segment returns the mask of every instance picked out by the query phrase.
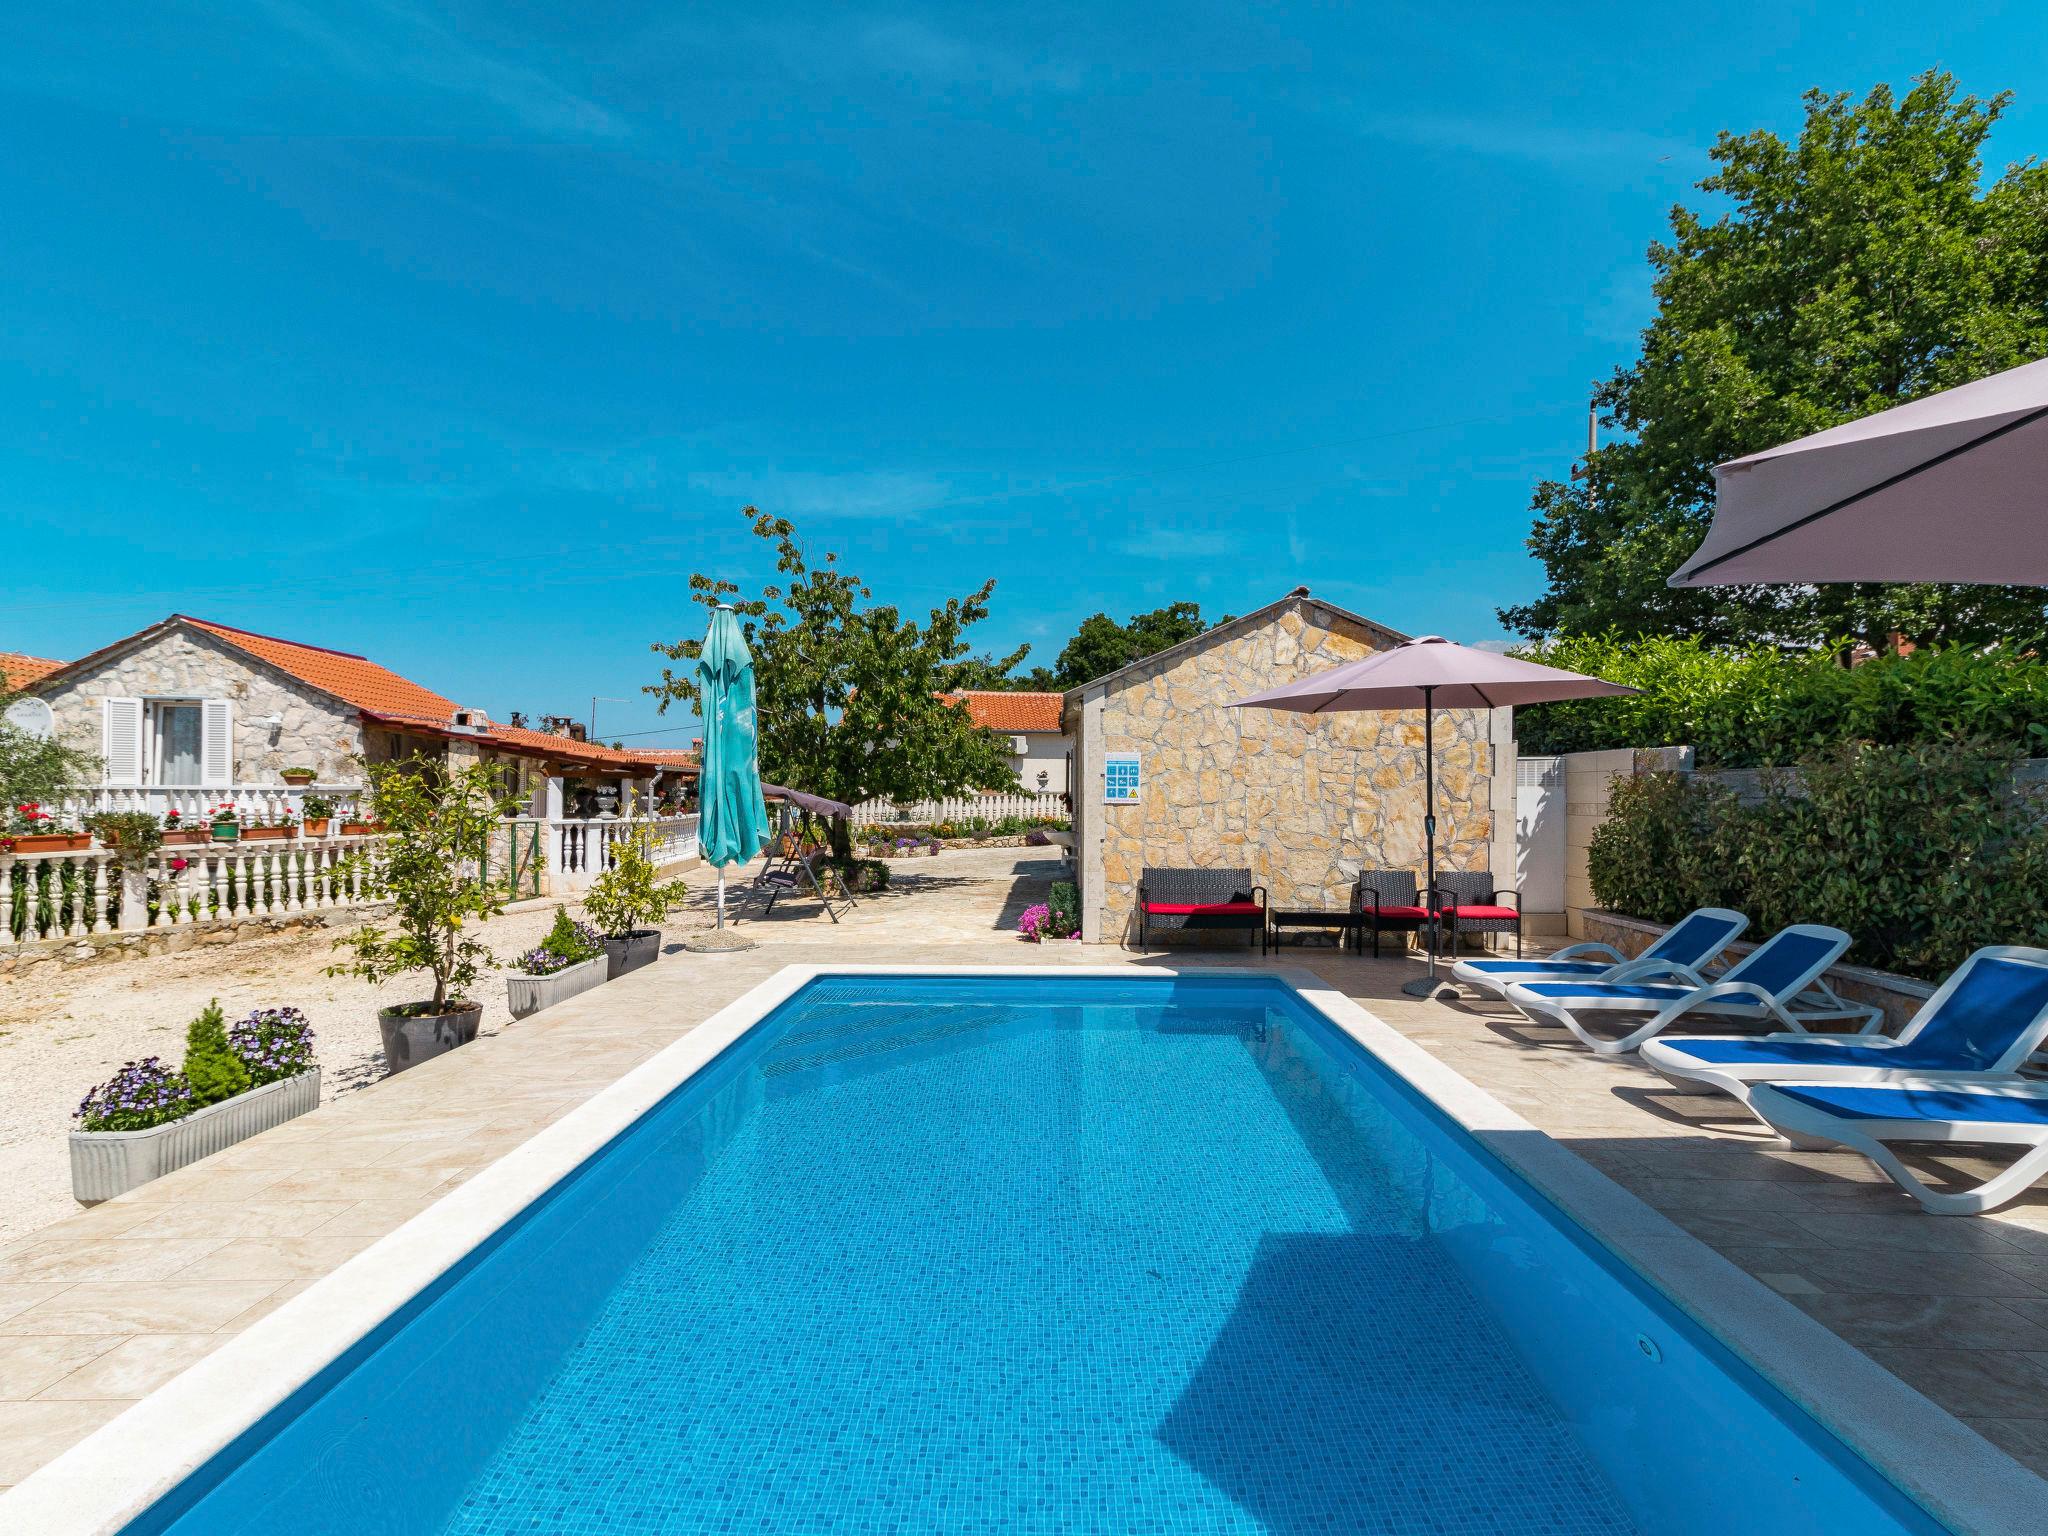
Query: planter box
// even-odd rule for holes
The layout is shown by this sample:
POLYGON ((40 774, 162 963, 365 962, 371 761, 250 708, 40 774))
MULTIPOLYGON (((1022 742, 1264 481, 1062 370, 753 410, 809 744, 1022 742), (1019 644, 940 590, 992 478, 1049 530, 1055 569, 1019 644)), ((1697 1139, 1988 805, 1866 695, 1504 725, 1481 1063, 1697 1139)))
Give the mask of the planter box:
POLYGON ((82 1204, 97 1204, 192 1163, 311 1110, 319 1104, 320 1069, 316 1067, 294 1077, 270 1083, 202 1109, 181 1120, 143 1130, 111 1132, 71 1132, 69 1146, 74 1198, 82 1204))
POLYGON ((243 830, 239 823, 227 822, 220 822, 211 824, 210 834, 213 841, 220 842, 236 842, 240 840, 243 830))
POLYGON ((91 846, 92 839, 89 833, 74 834, 31 834, 17 835, 12 838, 13 850, 18 853, 83 850, 91 846))
POLYGON ((255 840, 281 840, 291 837, 293 829, 286 827, 249 827, 242 830, 241 839, 246 841, 255 840))
POLYGON ((329 824, 330 818, 322 817, 320 818, 307 818, 303 823, 303 830, 306 837, 318 838, 326 836, 329 824))
POLYGON ((287 785, 294 787, 305 787, 314 783, 318 777, 317 773, 282 773, 280 776, 287 785))
POLYGON ((541 976, 512 973, 506 975, 509 1011, 514 1019, 521 1019, 601 984, 608 979, 609 964, 607 955, 599 955, 549 975, 541 976))
POLYGON ((446 1014, 410 1016, 390 1010, 380 1010, 377 1015, 388 1073, 394 1075, 420 1062, 445 1053, 474 1040, 478 1032, 482 1011, 481 1005, 475 1005, 446 1014))
POLYGON ((165 831, 162 835, 162 846, 191 846, 207 843, 212 839, 209 831, 200 829, 175 829, 165 831))
POLYGON ((652 963, 658 958, 661 938, 660 930, 634 930, 621 938, 607 937, 603 940, 607 965, 607 979, 613 979, 652 963))

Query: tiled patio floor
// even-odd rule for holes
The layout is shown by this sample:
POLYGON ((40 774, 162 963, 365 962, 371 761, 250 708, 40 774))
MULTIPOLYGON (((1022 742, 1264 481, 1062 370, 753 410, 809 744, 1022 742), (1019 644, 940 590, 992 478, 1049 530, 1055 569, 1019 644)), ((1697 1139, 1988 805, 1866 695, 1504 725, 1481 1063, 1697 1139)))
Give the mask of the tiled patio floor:
MULTIPOLYGON (((837 927, 801 906, 753 928, 761 947, 738 955, 669 954, 657 965, 0 1250, 0 1487, 13 1483, 769 975, 788 964, 1161 964, 1106 947, 1022 944, 1004 933, 1051 869, 1029 854, 1004 852, 935 859, 837 927)), ((1280 959, 1321 975, 2039 1472, 2048 1473, 2048 1195, 2036 1194, 1992 1218, 1925 1218, 1856 1157, 1792 1153, 1709 1099, 1677 1096, 1645 1069, 1568 1046, 1561 1032, 1514 1027, 1502 1011, 1401 997, 1413 964, 1290 947, 1280 959)), ((1256 950, 1174 954, 1176 962, 1258 963, 1256 950)))

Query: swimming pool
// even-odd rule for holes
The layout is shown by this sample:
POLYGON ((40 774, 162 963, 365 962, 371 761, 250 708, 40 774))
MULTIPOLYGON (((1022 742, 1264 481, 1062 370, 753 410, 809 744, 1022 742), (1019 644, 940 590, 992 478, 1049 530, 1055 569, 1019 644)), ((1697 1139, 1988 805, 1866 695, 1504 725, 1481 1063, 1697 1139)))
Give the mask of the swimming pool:
POLYGON ((1864 1463, 1671 1308, 1291 989, 1272 978, 826 976, 801 990, 129 1526, 134 1533, 645 1532, 1922 1532, 1940 1528, 1864 1463))

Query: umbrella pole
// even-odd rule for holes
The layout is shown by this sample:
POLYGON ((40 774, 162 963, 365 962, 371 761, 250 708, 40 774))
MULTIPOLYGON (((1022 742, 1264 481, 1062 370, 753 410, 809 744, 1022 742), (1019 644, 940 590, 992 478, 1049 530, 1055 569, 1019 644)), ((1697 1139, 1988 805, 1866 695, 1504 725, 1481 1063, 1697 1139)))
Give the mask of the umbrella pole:
POLYGON ((1438 935, 1436 908, 1433 904, 1435 870, 1434 835, 1436 827, 1433 804, 1433 687, 1425 686, 1423 690, 1425 721, 1425 838, 1426 842, 1424 907, 1429 914, 1426 927, 1427 973, 1425 978, 1406 982, 1401 989, 1406 996, 1432 997, 1437 989, 1435 961, 1438 935))
POLYGON ((721 864, 718 868, 717 883, 717 925, 721 930, 725 924, 726 902, 725 877, 725 867, 721 864))

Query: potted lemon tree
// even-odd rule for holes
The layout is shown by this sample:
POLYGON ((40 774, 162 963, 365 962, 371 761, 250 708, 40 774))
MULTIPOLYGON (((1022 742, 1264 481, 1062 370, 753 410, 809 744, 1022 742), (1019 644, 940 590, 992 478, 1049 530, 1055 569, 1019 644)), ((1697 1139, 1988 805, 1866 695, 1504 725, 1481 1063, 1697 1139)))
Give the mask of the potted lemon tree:
POLYGON ((334 941, 352 957, 327 969, 329 975, 354 975, 375 984, 418 971, 432 980, 431 996, 378 1010, 377 1018, 388 1068, 393 1074, 476 1038, 483 1006, 470 996, 484 967, 495 964, 488 948, 470 936, 469 928, 503 912, 505 891, 486 876, 489 841, 512 804, 501 799, 496 774, 478 764, 452 772, 436 761, 417 755, 409 761, 375 764, 369 769, 371 814, 389 830, 377 846, 349 854, 341 863, 372 899, 391 902, 390 928, 373 922, 334 941))
POLYGON ((649 830, 642 825, 612 847, 610 866, 594 880, 584 897, 584 909, 602 933, 609 980, 653 962, 658 957, 661 934, 659 926, 676 899, 676 886, 657 883, 649 830))

